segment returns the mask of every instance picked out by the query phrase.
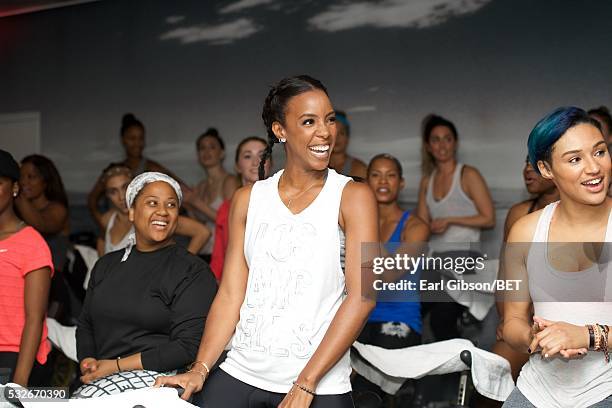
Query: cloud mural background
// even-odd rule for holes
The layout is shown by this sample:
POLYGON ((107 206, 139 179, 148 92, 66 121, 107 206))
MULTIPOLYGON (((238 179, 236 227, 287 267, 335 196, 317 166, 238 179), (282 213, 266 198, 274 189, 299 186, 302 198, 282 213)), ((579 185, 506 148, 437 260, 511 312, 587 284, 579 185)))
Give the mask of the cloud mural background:
MULTIPOLYGON (((227 142, 227 169, 232 168, 233 149, 242 137, 265 134, 260 118, 261 106, 269 85, 284 76, 308 72, 328 85, 335 106, 348 112, 353 126, 351 151, 365 160, 382 151, 397 155, 405 167, 407 187, 402 199, 414 199, 419 178, 420 122, 427 113, 435 112, 451 118, 459 129, 461 160, 480 168, 499 201, 516 197, 522 186, 520 175, 528 132, 539 117, 556 106, 571 104, 587 107, 612 104, 611 85, 612 3, 593 0, 578 2, 567 0, 416 0, 340 1, 306 0, 290 2, 273 0, 189 1, 138 0, 127 2, 101 1, 70 8, 2 19, 0 26, 0 75, 3 92, 0 112, 41 111, 42 152, 56 160, 69 191, 85 193, 108 162, 123 157, 118 135, 122 113, 132 112, 147 125, 147 155, 163 163, 191 183, 204 175, 196 161, 195 138, 210 125, 218 128, 227 142)), ((276 165, 283 164, 283 154, 275 147, 276 165)))

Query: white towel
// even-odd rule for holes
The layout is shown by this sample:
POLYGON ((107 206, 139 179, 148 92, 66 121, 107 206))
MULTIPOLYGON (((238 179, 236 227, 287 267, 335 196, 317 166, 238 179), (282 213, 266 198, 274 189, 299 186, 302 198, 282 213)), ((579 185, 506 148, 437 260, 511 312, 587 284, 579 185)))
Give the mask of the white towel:
POLYGON ((445 341, 399 349, 390 350, 375 346, 358 343, 354 343, 354 347, 360 355, 351 352, 351 362, 354 369, 365 378, 381 387, 384 391, 390 394, 395 394, 406 379, 416 379, 428 375, 438 375, 462 371, 468 368, 460 359, 460 353, 464 350, 470 350, 472 357, 471 375, 474 386, 481 395, 499 401, 505 401, 515 386, 511 376, 509 362, 500 356, 475 347, 469 340, 461 339, 454 339, 445 341))
MULTIPOLYGON (((458 303, 468 308, 470 313, 478 320, 481 321, 486 317, 489 311, 495 302, 494 292, 485 292, 454 290, 446 289, 446 292, 458 303)), ((471 275, 455 275, 452 279, 460 279, 470 283, 492 283, 497 277, 499 266, 499 259, 484 261, 485 268, 479 271, 475 274, 471 275)))
POLYGON ((86 265, 88 270, 85 277, 83 284, 84 289, 86 290, 88 285, 89 280, 91 275, 91 272, 95 264, 99 258, 98 254, 96 250, 90 247, 82 245, 74 245, 75 250, 79 252, 83 259, 86 265))
POLYGON ((48 338, 54 346, 60 349, 67 357, 78 363, 76 347, 76 326, 64 326, 60 324, 53 318, 47 318, 46 320, 48 331, 48 338))

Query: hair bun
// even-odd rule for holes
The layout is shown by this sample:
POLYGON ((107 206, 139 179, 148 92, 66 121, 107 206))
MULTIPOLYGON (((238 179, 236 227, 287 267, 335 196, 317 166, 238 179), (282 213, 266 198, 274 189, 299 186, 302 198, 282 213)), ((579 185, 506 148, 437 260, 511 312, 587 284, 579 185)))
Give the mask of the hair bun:
POLYGON ((209 127, 204 133, 205 136, 210 136, 219 137, 219 133, 217 129, 213 127, 209 127))
POLYGON ((138 121, 134 114, 130 113, 127 113, 123 115, 122 120, 122 125, 124 126, 128 124, 133 123, 138 121))

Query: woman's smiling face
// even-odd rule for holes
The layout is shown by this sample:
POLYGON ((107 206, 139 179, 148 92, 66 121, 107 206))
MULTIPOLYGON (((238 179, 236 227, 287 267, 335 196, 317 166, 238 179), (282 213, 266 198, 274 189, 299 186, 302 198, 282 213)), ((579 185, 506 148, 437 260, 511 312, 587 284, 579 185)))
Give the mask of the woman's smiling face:
POLYGON ((574 201, 589 205, 599 205, 606 199, 612 165, 605 141, 600 130, 591 124, 581 123, 569 129, 557 141, 553 146, 550 163, 539 162, 538 166, 542 175, 546 178, 552 179, 557 186, 561 194, 569 197, 574 201))
POLYGON ((179 201, 176 192, 168 183, 161 181, 155 181, 147 184, 139 193, 134 202, 133 206, 129 211, 129 219, 134 223, 136 234, 136 241, 139 249, 146 251, 151 251, 165 246, 170 240, 175 232, 178 221, 179 211, 179 201))
POLYGON ((276 137, 285 137, 288 161, 301 164, 307 170, 325 170, 328 166, 331 152, 335 143, 337 129, 334 110, 326 92, 316 89, 294 96, 289 100, 285 109, 284 124, 275 122, 273 127, 276 137))

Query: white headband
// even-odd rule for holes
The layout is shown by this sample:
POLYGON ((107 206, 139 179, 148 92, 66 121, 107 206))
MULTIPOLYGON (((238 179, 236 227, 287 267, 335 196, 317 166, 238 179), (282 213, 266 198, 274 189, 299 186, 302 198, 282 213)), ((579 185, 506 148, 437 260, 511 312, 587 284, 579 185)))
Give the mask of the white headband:
POLYGON ((126 192, 126 199, 127 207, 131 208, 136 197, 141 190, 148 184, 153 182, 162 181, 168 183, 175 191, 180 205, 182 202, 182 192, 178 182, 171 177, 165 174, 157 172, 145 172, 135 177, 128 186, 126 192))
MULTIPOLYGON (((180 206, 182 202, 182 191, 177 181, 165 174, 157 172, 145 172, 135 177, 128 186, 126 192, 126 199, 127 207, 131 208, 136 197, 141 190, 148 184, 153 182, 162 181, 168 183, 174 190, 177 196, 180 206)), ((128 244, 125 249, 121 262, 124 262, 129 256, 133 247, 136 243, 135 234, 131 233, 128 239, 128 244)))

